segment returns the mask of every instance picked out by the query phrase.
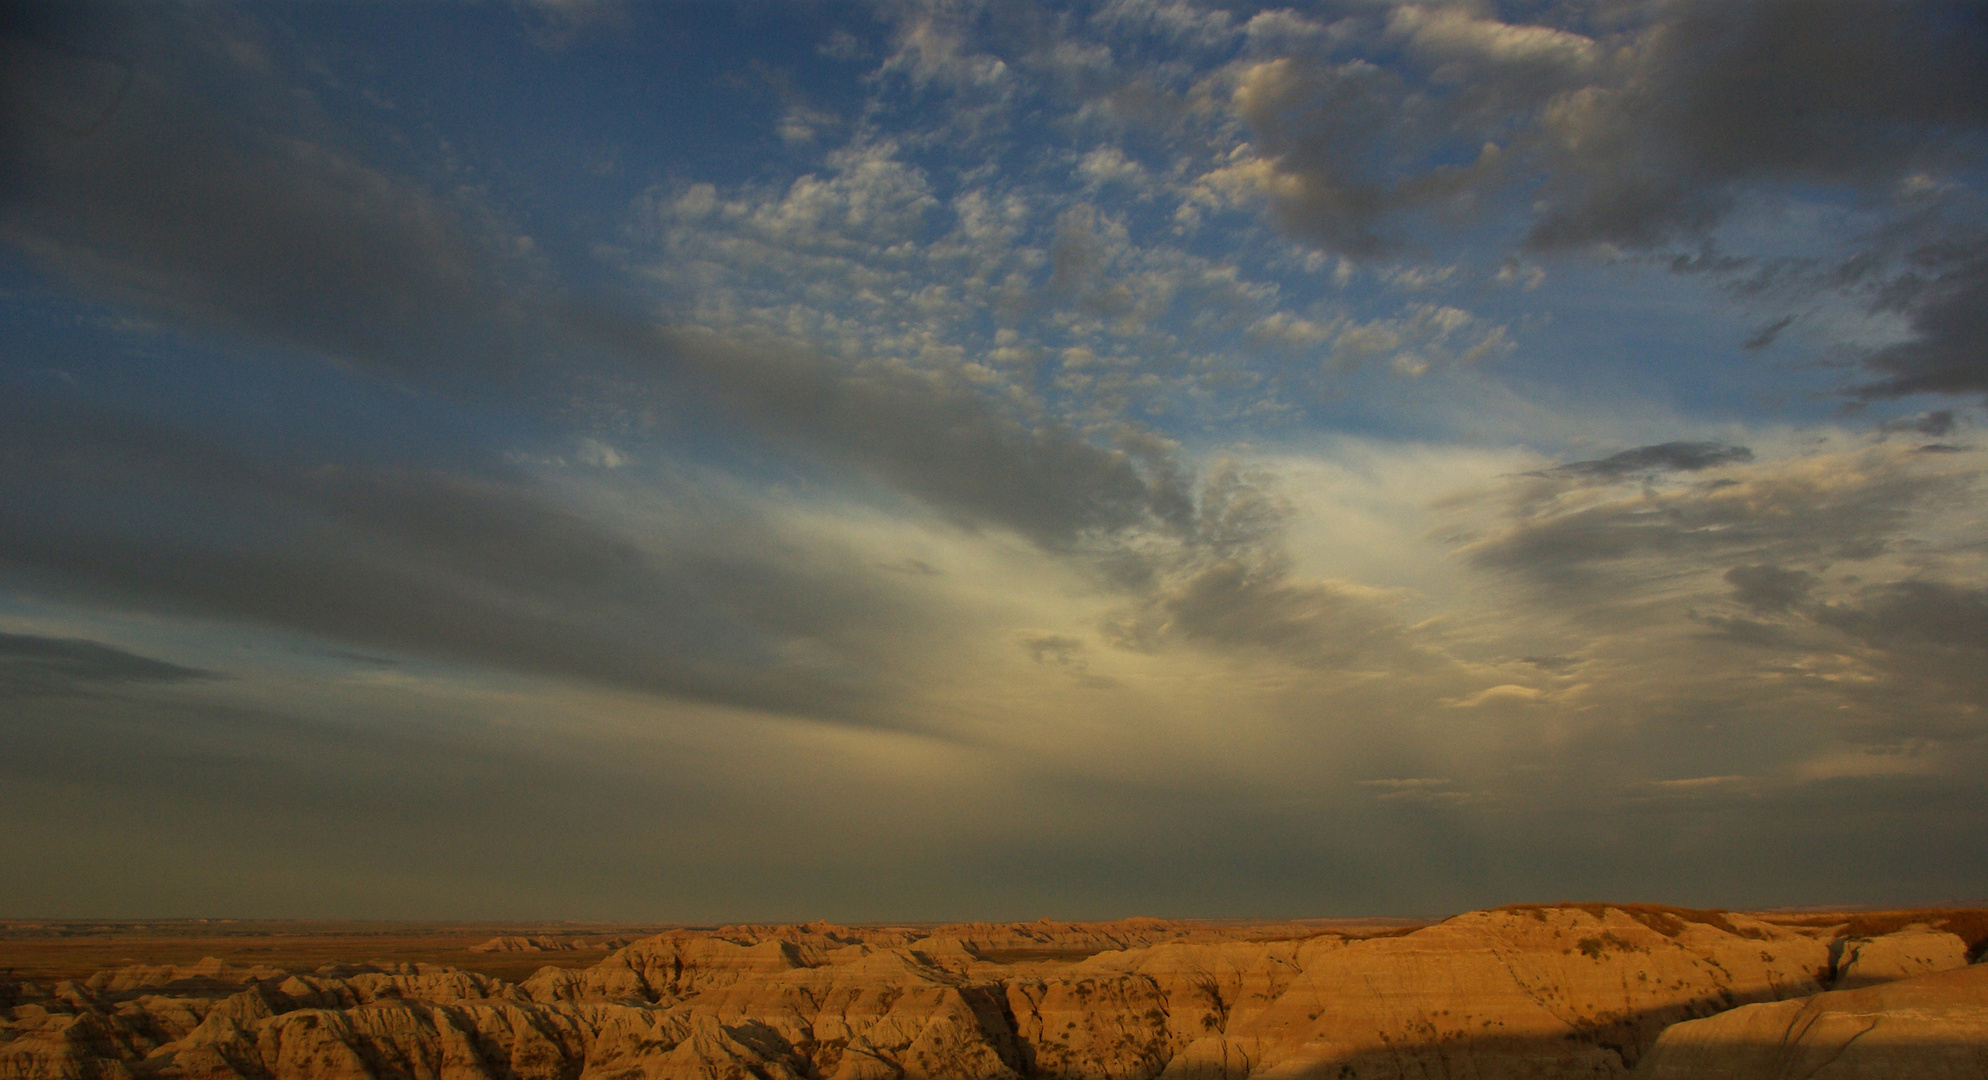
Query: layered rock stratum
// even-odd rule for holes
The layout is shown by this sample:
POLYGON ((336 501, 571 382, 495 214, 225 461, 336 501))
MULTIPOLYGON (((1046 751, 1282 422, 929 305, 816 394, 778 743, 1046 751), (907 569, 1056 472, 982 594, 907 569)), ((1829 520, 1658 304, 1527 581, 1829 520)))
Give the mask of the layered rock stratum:
MULTIPOLYGON (((519 984, 434 964, 327 966, 308 973, 222 964, 117 968, 84 981, 0 983, 0 1080, 359 1080, 601 1080, 685 1078, 784 1080, 1295 1080, 1299 1078, 1559 1078, 1701 1075, 1720 1054, 1791 1029, 1837 1030, 1801 1011, 1819 1002, 1879 1000, 1904 982, 1825 994, 1841 975, 1966 964, 1967 941, 1957 953, 1928 926, 1851 940, 1844 925, 1792 926, 1744 915, 1629 906, 1576 905, 1478 911, 1415 930, 1360 938, 1341 933, 1279 933, 1147 920, 1100 923, 964 924, 922 929, 797 925, 668 932, 629 943, 588 968, 547 967, 519 984)), ((1915 980, 1972 976, 1988 968, 1964 968, 1915 980)), ((1767 1067, 1740 1052, 1734 1068, 1767 1067)))

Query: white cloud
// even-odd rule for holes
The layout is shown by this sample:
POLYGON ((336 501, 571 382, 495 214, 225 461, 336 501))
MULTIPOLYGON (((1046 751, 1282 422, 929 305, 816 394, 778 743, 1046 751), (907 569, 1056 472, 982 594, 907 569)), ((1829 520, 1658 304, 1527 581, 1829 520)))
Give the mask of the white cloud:
POLYGON ((1458 7, 1433 8, 1417 4, 1404 4, 1390 11, 1387 31, 1407 38, 1412 46, 1440 62, 1471 62, 1502 67, 1527 66, 1554 69, 1577 74, 1595 65, 1601 51, 1591 38, 1544 26, 1511 24, 1477 17, 1458 7))
POLYGON ((895 51, 885 61, 880 70, 887 73, 903 73, 916 87, 934 84, 958 90, 986 90, 998 88, 1011 79, 1009 67, 996 56, 971 51, 963 30, 942 14, 933 13, 914 17, 901 24, 895 38, 895 51))
POLYGON ((1129 159, 1116 147, 1101 146, 1085 154, 1079 161, 1078 172, 1094 185, 1116 182, 1138 189, 1145 181, 1145 170, 1136 162, 1129 159))
POLYGON ((630 463, 629 459, 614 447, 591 437, 580 440, 576 456, 584 464, 598 468, 614 469, 622 467, 630 463))

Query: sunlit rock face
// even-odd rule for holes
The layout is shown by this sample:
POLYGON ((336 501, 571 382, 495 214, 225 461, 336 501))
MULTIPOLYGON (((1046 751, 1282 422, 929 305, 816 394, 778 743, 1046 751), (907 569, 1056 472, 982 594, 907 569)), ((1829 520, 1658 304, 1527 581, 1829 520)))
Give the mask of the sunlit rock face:
POLYGON ((1820 994, 1804 1000, 1758 1003, 1668 1028, 1633 1074, 1637 1080, 1801 1080, 1817 1076, 1835 1080, 1970 1080, 1988 1075, 1988 966, 1978 965, 1920 975, 1893 982, 1820 994))
MULTIPOLYGON (((426 1080, 757 1077, 766 1080, 1228 1080, 1313 1077, 1545 1078, 1624 1075, 1657 1046, 1677 1062, 1795 1020, 1810 1003, 1854 999, 1829 993, 1833 949, 1875 973, 1864 957, 1923 952, 1923 926, 1843 946, 1840 927, 1791 928, 1740 915, 1586 904, 1477 912, 1390 937, 1272 936, 1145 920, 1106 924, 964 924, 920 931, 811 925, 668 933, 634 942, 586 969, 546 968, 520 984, 426 964, 290 972, 222 965, 126 968, 56 985, 0 984, 0 1080, 407 1078, 426 1080), (1741 1027, 1702 1029, 1679 1022, 1714 1016, 1741 1027)), ((1951 985, 1979 993, 1980 979, 1951 985)))
POLYGON ((1964 966, 1967 962, 1968 944, 1958 935, 1922 924, 1915 924, 1889 934, 1873 937, 1852 937, 1841 943, 1834 989, 1853 989, 1964 966))

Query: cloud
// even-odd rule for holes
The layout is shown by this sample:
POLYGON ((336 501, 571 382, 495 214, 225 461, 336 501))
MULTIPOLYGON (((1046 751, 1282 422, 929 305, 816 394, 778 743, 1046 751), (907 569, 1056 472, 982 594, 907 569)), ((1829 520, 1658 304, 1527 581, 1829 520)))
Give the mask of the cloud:
POLYGON ((631 23, 626 0, 513 0, 526 15, 531 25, 531 37, 542 49, 559 50, 570 48, 585 37, 609 31, 626 31, 631 23))
POLYGON ((1277 222, 1326 251, 1367 259, 1398 249, 1401 240, 1380 230, 1384 220, 1401 212, 1427 206, 1468 188, 1480 173, 1494 166, 1497 154, 1488 152, 1470 165, 1437 167, 1397 177, 1370 168, 1399 119, 1397 110, 1406 94, 1398 74, 1370 63, 1323 64, 1307 58, 1282 57, 1245 66, 1236 73, 1229 107, 1249 125, 1253 138, 1249 154, 1206 175, 1201 182, 1211 188, 1266 198, 1277 222))
POLYGON ((595 311, 575 313, 575 326, 601 345, 620 349, 644 376, 685 377, 767 437, 823 450, 969 523, 1007 527, 1050 547, 1069 547, 1088 534, 1108 534, 1146 523, 1178 521, 1187 509, 1168 460, 1097 445, 1054 421, 1032 424, 999 409, 969 384, 934 373, 884 366, 847 374, 814 350, 775 340, 746 341, 696 330, 659 327, 595 311))
POLYGON ((1777 337, 1795 321, 1795 316, 1785 316, 1762 327, 1742 342, 1742 348, 1749 350, 1764 349, 1773 343, 1777 337))
MULTIPOLYGON (((621 168, 571 191, 475 130, 337 110, 341 90, 303 70, 316 19, 261 37, 247 9, 149 9, 87 41, 125 51, 34 60, 32 105, 6 106, 5 243, 82 284, 77 309, 148 316, 147 354, 48 356, 0 392, 0 584, 51 626, 135 618, 227 657, 227 678, 78 638, 0 637, 7 861, 73 875, 162 869, 183 895, 347 906, 479 903, 554 916, 699 917, 1027 913, 1471 906, 1519 893, 1699 889, 1714 902, 1784 901, 1815 883, 1816 836, 1895 891, 1966 876, 1934 850, 1978 838, 1982 645, 1978 454, 1937 453, 1829 424, 1747 427, 1748 398, 1705 424, 1578 409, 1545 384, 1520 408, 1501 365, 1557 365, 1543 313, 1610 287, 1567 263, 1587 253, 1694 271, 1750 306, 1830 292, 1840 311, 1747 309, 1744 327, 1781 327, 1777 357, 1816 328, 1869 318, 1838 347, 1884 355, 1867 397, 1967 384, 1974 263, 1968 146, 1913 120, 1848 127, 1911 144, 1915 170, 1706 160, 1719 137, 1657 108, 1673 63, 1726 74, 1754 31, 1670 41, 1694 17, 1738 26, 1766 9, 1330 3, 1300 12, 1162 3, 889 6, 889 47, 831 38, 829 56, 893 55, 873 78, 836 65, 846 96, 788 97, 729 116, 774 158, 724 163, 622 139, 621 168), (409 393, 423 438, 378 446, 347 418, 256 413, 305 380, 355 395, 409 393), (1813 199, 1843 211, 1813 235, 1864 250, 1784 260, 1732 245, 1807 236, 1813 199), (576 241, 566 267, 524 252, 498 197, 576 241), (1559 237, 1550 281, 1520 239, 1543 222, 1584 226, 1559 237), (114 807, 133 828, 91 834, 63 807, 114 807), (274 352, 326 359, 309 381, 251 360, 274 352), (1739 292, 1772 264, 1789 291, 1739 292), (56 87, 83 87, 47 127, 56 87), (223 835, 232 861, 185 839, 223 835)), ((1938 408, 1878 432, 1943 439, 1967 421, 1938 408)), ((326 47, 335 77, 363 74, 365 56, 326 47)))
POLYGON ((1447 778, 1389 778, 1355 781, 1358 786, 1379 789, 1374 798, 1378 803, 1407 804, 1435 807, 1465 805, 1489 801, 1497 797, 1487 792, 1477 791, 1445 790, 1452 787, 1454 782, 1447 778))
POLYGON ((1764 615, 1784 613, 1805 600, 1816 584, 1816 576, 1805 571, 1791 570, 1769 564, 1734 566, 1723 576, 1733 587, 1733 599, 1758 614, 1764 615))
MULTIPOLYGON (((1508 523, 1463 543, 1458 552, 1479 566, 1518 570, 1567 586, 1583 580, 1606 589, 1607 576, 1587 578, 1611 564, 1647 573, 1653 565, 1707 570, 1704 563, 1736 552, 1779 566, 1816 559, 1873 559, 1906 534, 1917 516, 1929 513, 1938 500, 1971 490, 1976 480, 1971 470, 1934 467, 1926 456, 1884 447, 1761 463, 1724 465, 1731 471, 1714 482, 1654 482, 1661 470, 1731 460, 1720 444, 1668 444, 1633 452, 1623 461, 1600 459, 1598 475, 1607 480, 1649 475, 1645 487, 1631 495, 1614 488, 1565 487, 1558 469, 1512 480, 1508 523)), ((1569 479, 1586 482, 1588 470, 1576 470, 1569 479)))
POLYGON ((1442 667, 1446 660, 1400 621, 1394 609, 1398 596, 1388 590, 1294 573, 1282 542, 1292 509, 1267 472, 1218 462, 1201 489, 1190 528, 1139 549, 1131 572, 1121 572, 1120 584, 1134 595, 1136 602, 1109 615, 1099 628, 1108 642, 1121 649, 1147 654, 1185 645, 1221 655, 1269 658, 1301 668, 1419 672, 1442 667))
POLYGON ((1892 419, 1880 424, 1878 431, 1886 434, 1909 431, 1933 437, 1943 436, 1952 432, 1956 426, 1955 413, 1951 410, 1933 410, 1909 416, 1892 419))
POLYGON ((1977 653, 1988 650, 1988 589, 1958 585, 1949 582, 1919 580, 1873 587, 1857 602, 1831 603, 1816 612, 1817 620, 1850 633, 1872 645, 1886 649, 1917 648, 1977 653))
POLYGON ((1036 664, 1058 669, 1071 675, 1079 685, 1092 689, 1115 689, 1121 685, 1115 680, 1091 674, 1089 647, 1084 640, 1071 636, 1036 630, 1018 630, 1012 636, 1012 640, 1036 664))
POLYGON ((1146 179, 1145 172, 1138 163, 1128 158, 1117 147, 1101 146, 1088 152, 1079 160, 1077 171, 1090 183, 1099 185, 1116 182, 1137 189, 1143 185, 1146 179))
POLYGON ((1015 632, 1014 638, 1017 644, 1036 663, 1068 668, 1082 666, 1085 662, 1083 657, 1086 647, 1083 641, 1073 637, 1041 631, 1024 630, 1015 632))
POLYGON ((1589 37, 1548 26, 1512 24, 1474 15, 1458 7, 1402 4, 1380 21, 1353 15, 1327 28, 1282 13, 1251 36, 1258 54, 1233 66, 1228 109, 1246 124, 1250 140, 1206 180, 1216 188, 1262 197, 1282 227, 1324 250, 1360 259, 1382 256, 1402 248, 1410 219, 1426 213, 1448 224, 1472 218, 1513 176, 1511 152, 1527 153, 1538 112, 1551 100, 1601 77, 1603 47, 1589 37))
POLYGON ((1750 448, 1707 442, 1670 442, 1623 451, 1602 459, 1564 463, 1549 471, 1553 474, 1610 481, 1633 475, 1669 471, 1690 472, 1752 461, 1754 456, 1750 448))
MULTIPOLYGON (((1283 230, 1323 251, 1360 260, 1384 257, 1439 231, 1456 235, 1483 223, 1523 223, 1525 250, 1655 252, 1683 243, 1710 252, 1713 232, 1740 216, 1757 232, 1771 232, 1773 215, 1798 206, 1858 206, 1880 224, 1845 241, 1866 247, 1843 263, 1889 279, 1870 301, 1873 315, 1903 316, 1909 339, 1865 352, 1875 378, 1849 389, 1866 400, 1922 393, 1977 394, 1988 388, 1983 342, 1988 340, 1988 278, 1973 224, 1979 200, 1965 185, 1934 179, 1979 174, 1988 119, 1988 16, 1975 4, 1899 4, 1873 0, 1675 0, 1552 25, 1502 21, 1468 5, 1399 4, 1382 16, 1352 8, 1330 26, 1282 11, 1251 21, 1252 49, 1208 85, 1247 132, 1193 187, 1209 203, 1260 201, 1283 230)), ((1673 256, 1673 269, 1732 275, 1755 267, 1753 256, 1673 256)), ((1764 349, 1800 317, 1771 316, 1743 345, 1764 349)), ((1818 276, 1804 285, 1806 302, 1847 287, 1818 276)))
POLYGON ((817 45, 816 52, 820 55, 837 61, 848 62, 864 59, 870 54, 865 41, 846 30, 835 29, 817 45))
POLYGON ((1205 5, 1187 0, 1107 0, 1092 18, 1094 23, 1117 30, 1130 30, 1163 35, 1184 46, 1192 48, 1216 47, 1227 43, 1237 31, 1231 13, 1213 5, 1205 5))
POLYGON ((1743 775, 1718 775, 1645 782, 1642 786, 1670 793, 1692 793, 1704 791, 1708 789, 1724 789, 1749 783, 1754 779, 1743 775))
MULTIPOLYGON (((515 238, 493 234, 467 208, 372 166, 339 144, 309 107, 269 106, 256 125, 220 124, 239 96, 283 103, 300 99, 275 87, 275 76, 202 59, 186 50, 154 56, 111 120, 86 139, 71 138, 19 104, 3 117, 22 151, 0 183, 11 214, 2 236, 99 291, 135 301, 177 320, 307 349, 400 378, 477 389, 536 366, 544 353, 626 345, 629 333, 600 334, 604 318, 565 320, 506 272, 503 251, 515 238)), ((1137 459, 1090 442, 1066 426, 1001 410, 962 382, 938 373, 882 368, 853 372, 777 342, 743 342, 687 329, 641 345, 636 380, 651 383, 657 374, 714 396, 777 439, 819 449, 969 520, 1015 528, 1044 542, 1067 544, 1085 530, 1113 531, 1170 509, 1161 482, 1143 475, 1137 459)), ((883 252, 919 238, 938 205, 922 172, 901 161, 894 144, 858 141, 829 153, 825 171, 797 178, 779 198, 752 206, 738 225, 770 244, 827 257, 883 252)), ((899 51, 918 78, 935 78, 961 64, 993 80, 999 71, 946 51, 958 37, 932 22, 907 29, 899 51)), ((179 41, 192 34, 169 9, 98 30, 126 48, 147 35, 179 41)), ((26 70, 36 86, 57 85, 80 60, 56 52, 26 70)), ((710 187, 692 187, 679 202, 684 214, 727 214, 710 187)), ((788 134, 817 133, 826 114, 788 109, 788 134)), ((586 441, 585 458, 610 467, 625 456, 596 439, 586 441)))
POLYGON ((1503 704, 1526 704, 1539 701, 1545 696, 1545 692, 1537 688, 1510 683, 1489 687, 1463 698, 1445 700, 1445 704, 1453 708, 1478 708, 1503 704))
POLYGON ((43 400, 15 399, 1 409, 0 570, 46 595, 105 600, 164 614, 257 624, 371 649, 681 697, 866 722, 892 722, 874 679, 883 666, 910 659, 895 637, 921 620, 896 577, 863 573, 866 559, 830 544, 806 544, 760 513, 689 491, 653 485, 646 499, 679 504, 661 516, 670 526, 615 524, 545 479, 487 460, 482 473, 401 467, 305 467, 265 459, 155 422, 43 400))
POLYGON ((1970 132, 1988 122, 1988 74, 1977 61, 1988 41, 1988 21, 1971 5, 1901 5, 1865 0, 1810 3, 1760 0, 1747 3, 1685 2, 1656 7, 1657 17, 1618 58, 1616 78, 1552 102, 1540 115, 1552 147, 1547 209, 1533 229, 1530 243, 1539 248, 1602 242, 1642 247, 1704 230, 1731 211, 1737 185, 1752 183, 1828 183, 1875 189, 1967 153, 1970 132))
MULTIPOLYGON (((0 130, 11 152, 0 177, 0 239, 91 287, 173 317, 403 375, 442 376, 515 370, 528 356, 518 340, 524 326, 512 294, 500 285, 494 248, 509 242, 473 228, 458 206, 360 161, 257 65, 229 59, 256 51, 196 50, 167 45, 201 37, 187 13, 170 8, 126 8, 118 21, 69 20, 59 33, 91 43, 87 54, 32 38, 8 37, 6 48, 25 57, 8 71, 21 85, 0 99, 0 130), (81 135, 52 122, 32 103, 91 80, 97 54, 131 65, 138 72, 102 121, 81 135), (225 119, 241 109, 261 122, 246 125, 225 119)), ((253 25, 229 27, 252 45, 253 25)))
POLYGON ((1360 786, 1373 787, 1389 790, 1403 790, 1448 787, 1454 782, 1448 778, 1383 778, 1357 781, 1360 786))
POLYGON ((1914 336, 1906 341, 1878 349, 1867 357, 1866 364, 1884 376, 1859 388, 1858 393, 1867 398, 1889 398, 1921 393, 1973 394, 1988 393, 1988 244, 1984 244, 1971 262, 1943 272, 1922 287, 1907 307, 1914 336))
POLYGON ((1149 652, 1172 640, 1225 650, 1267 652, 1305 666, 1344 668, 1417 663, 1404 627, 1391 615, 1380 591, 1337 582, 1291 580, 1275 562, 1254 567, 1223 559, 1164 585, 1137 613, 1107 622, 1104 633, 1119 647, 1149 652))
POLYGON ((1532 94, 1560 86, 1594 68, 1602 53, 1596 41, 1576 33, 1535 25, 1516 25, 1475 16, 1462 9, 1405 4, 1389 12, 1387 28, 1390 35, 1406 38, 1411 49, 1436 65, 1438 80, 1460 82, 1482 80, 1488 76, 1545 83, 1532 94))
POLYGON ((126 686, 164 685, 225 679, 225 675, 150 658, 90 640, 20 634, 0 633, 0 699, 73 695, 126 686))
POLYGON ((878 70, 884 73, 902 73, 914 86, 922 88, 932 84, 962 92, 996 92, 1012 77, 1008 65, 992 54, 973 52, 967 38, 966 28, 935 6, 902 21, 893 36, 893 52, 878 70))

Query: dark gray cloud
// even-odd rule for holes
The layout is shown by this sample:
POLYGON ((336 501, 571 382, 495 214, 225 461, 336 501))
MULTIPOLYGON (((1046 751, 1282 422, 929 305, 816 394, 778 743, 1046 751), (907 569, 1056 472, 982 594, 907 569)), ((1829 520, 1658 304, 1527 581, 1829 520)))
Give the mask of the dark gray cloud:
POLYGON ((405 375, 499 371, 523 363, 524 314, 514 294, 500 283, 494 249, 504 238, 477 235, 459 208, 415 183, 372 166, 308 105, 309 97, 242 56, 262 57, 251 18, 203 18, 197 10, 133 5, 41 18, 0 37, 10 91, 0 99, 0 132, 9 151, 0 162, 0 238, 93 289, 139 303, 155 312, 405 375), (86 126, 61 119, 69 112, 94 118, 86 126))
POLYGON ((1393 109, 1405 95, 1397 75, 1375 66, 1341 67, 1294 59, 1256 69, 1237 99, 1239 109, 1281 182, 1271 203, 1278 221, 1294 233, 1327 250, 1358 257, 1376 256, 1394 248, 1399 240, 1378 230, 1383 218, 1463 186, 1455 174, 1435 173, 1396 180, 1368 173, 1362 165, 1371 158, 1397 118, 1393 109))
POLYGON ((1750 462, 1754 456, 1750 448, 1709 442, 1670 442, 1626 450, 1605 458, 1567 463, 1557 466, 1545 474, 1605 480, 1615 480, 1627 476, 1666 471, 1691 472, 1720 466, 1750 462))
POLYGON ((1956 422, 1954 410, 1931 410, 1911 416, 1892 419, 1880 424, 1879 431, 1883 433, 1912 432, 1934 437, 1947 435, 1954 430, 1956 422))
POLYGON ((695 533, 642 546, 583 515, 531 477, 493 462, 485 474, 402 468, 304 467, 273 462, 158 424, 49 401, 16 400, 0 411, 0 568, 43 594, 95 597, 149 609, 245 621, 327 637, 352 645, 686 697, 888 723, 875 678, 886 665, 915 660, 897 635, 925 620, 893 575, 867 573, 861 560, 787 545, 769 528, 721 505, 697 504, 696 523, 724 542, 695 533), (819 655, 803 663, 784 656, 802 641, 819 655))
POLYGON ((1795 316, 1785 316, 1762 327, 1743 342, 1742 347, 1749 350, 1756 350, 1765 348, 1772 344, 1782 331, 1788 328, 1795 320, 1795 316))
POLYGON ((1083 657, 1086 647, 1082 640, 1064 635, 1035 631, 1022 631, 1015 636, 1016 643, 1036 663, 1064 667, 1081 666, 1084 662, 1083 657))
MULTIPOLYGON (((1988 389, 1988 369, 1981 358, 1988 349, 1988 327, 1979 313, 1988 298, 1988 242, 1979 225, 1982 206, 1977 193, 1960 184, 1939 184, 1916 176, 1900 184, 1920 180, 1933 185, 1933 192, 1916 198, 1895 197, 1884 225, 1849 239, 1856 246, 1840 258, 1719 259, 1700 268, 1713 275, 1722 290, 1751 304, 1777 303, 1815 310, 1818 304, 1849 307, 1885 321, 1879 332, 1888 338, 1904 328, 1903 340, 1853 353, 1878 379, 1848 388, 1850 394, 1864 402, 1921 394, 1978 394, 1988 389)), ((1779 332, 1805 320, 1793 313, 1774 321, 1743 346, 1769 343, 1779 332)), ((1880 430, 1904 430, 1904 418, 1880 430)), ((1935 410, 1922 416, 1952 415, 1952 410, 1935 410)), ((1671 260, 1672 270, 1681 269, 1680 258, 1671 260)), ((1703 254, 1690 262, 1705 263, 1703 254)))
POLYGON ((508 237, 475 224, 475 209, 375 166, 277 73, 227 59, 234 38, 255 39, 252 19, 203 20, 180 9, 117 8, 114 18, 59 20, 55 31, 90 42, 89 56, 39 37, 7 36, 11 76, 22 87, 0 119, 16 149, 0 171, 1 237, 91 287, 175 322, 217 326, 400 378, 458 389, 507 380, 556 347, 582 378, 559 395, 646 400, 696 413, 715 401, 770 441, 855 468, 972 525, 1008 527, 1052 547, 1154 521, 1179 527, 1192 512, 1180 472, 1157 442, 1128 432, 1122 448, 1107 447, 1048 418, 1003 408, 975 387, 941 374, 878 366, 853 370, 796 346, 656 328, 599 304, 546 302, 551 290, 524 287, 505 262, 508 237), (83 133, 49 123, 36 103, 93 78, 98 55, 113 57, 136 75, 101 124, 83 133))
POLYGON ((1988 393, 1988 244, 1978 259, 1970 264, 1950 269, 1913 289, 1911 299, 1905 305, 1915 337, 1872 353, 1865 362, 1883 377, 1859 388, 1858 393, 1867 398, 1888 398, 1923 393, 1969 394, 1988 393))
POLYGON ((1816 576, 1805 571, 1788 569, 1770 564, 1734 566, 1723 577, 1733 588, 1733 599, 1758 614, 1782 614, 1805 600, 1817 583, 1816 576))
POLYGON ((1269 175, 1256 178, 1279 223, 1308 242, 1336 253, 1363 259, 1396 251, 1409 241, 1408 218, 1425 213, 1453 223, 1481 210, 1481 196, 1510 179, 1508 145, 1544 104, 1595 79, 1600 53, 1591 41, 1546 26, 1511 28, 1461 7, 1399 5, 1380 17, 1370 5, 1336 4, 1324 16, 1333 28, 1291 38, 1280 48, 1267 39, 1259 44, 1288 54, 1245 65, 1230 103, 1245 122, 1269 175))
POLYGON ((88 693, 100 689, 137 685, 166 685, 224 678, 214 672, 174 664, 84 639, 0 633, 0 698, 88 693))
MULTIPOLYGON (((1289 55, 1244 67, 1232 102, 1267 170, 1255 180, 1281 225, 1312 244, 1345 256, 1368 257, 1398 249, 1423 217, 1445 226, 1502 209, 1528 217, 1527 249, 1565 250, 1604 245, 1648 253, 1684 243, 1698 251, 1666 260, 1676 271, 1730 276, 1753 268, 1757 260, 1716 251, 1708 234, 1738 211, 1802 187, 1834 192, 1878 211, 1885 231, 1915 237, 1907 265, 1955 243, 1940 208, 1970 195, 1946 177, 1980 176, 1988 133, 1988 7, 1977 3, 1904 4, 1877 0, 1673 0, 1600 12, 1545 11, 1543 24, 1503 23, 1465 6, 1401 5, 1383 20, 1351 4, 1331 31, 1287 42, 1289 55)), ((1853 389, 1862 398, 1988 391, 1988 266, 1977 246, 1971 255, 1945 256, 1896 274, 1877 306, 1905 316, 1915 337, 1866 357, 1877 378, 1853 389)), ((1863 277, 1898 262, 1894 235, 1845 263, 1863 277)), ((1742 344, 1763 349, 1797 320, 1790 314, 1772 318, 1742 344)), ((1772 260, 1738 288, 1757 291, 1788 267, 1772 260)), ((1841 287, 1816 279, 1810 293, 1841 287)))
POLYGON ((1797 648, 1806 642, 1781 624, 1742 617, 1703 616, 1698 621, 1707 628, 1705 636, 1722 641, 1773 649, 1797 648))
POLYGON ((771 340, 750 342, 646 323, 597 309, 576 310, 568 321, 598 347, 616 349, 631 361, 637 387, 687 382, 770 439, 826 452, 971 525, 1007 527, 1051 548, 1067 548, 1086 535, 1111 534, 1143 524, 1186 529, 1194 509, 1182 474, 1158 441, 1127 430, 1123 449, 1099 445, 1053 420, 1003 411, 975 388, 946 374, 881 365, 852 372, 801 346, 771 340))
POLYGON ((1988 651, 1988 590, 1938 581, 1908 581, 1868 589, 1858 602, 1828 603, 1816 612, 1817 620, 1852 634, 1875 647, 1891 649, 1911 647, 1974 653, 1988 651))
POLYGON ((1810 614, 1816 623, 1843 633, 1863 647, 1861 653, 1875 678, 1845 690, 1855 709, 1852 735, 1876 749, 1889 752, 1925 752, 1927 740, 1949 746, 1980 741, 1988 732, 1981 722, 1979 703, 1988 692, 1988 590, 1973 584, 1920 578, 1863 588, 1848 598, 1817 606, 1810 614))
POLYGON ((1699 233, 1733 208, 1737 185, 1755 182, 1841 184, 1872 188, 1978 156, 1977 136, 1988 118, 1988 14, 1977 4, 1900 4, 1871 0, 1757 0, 1739 3, 1692 0, 1655 5, 1656 16, 1599 94, 1550 118, 1549 207, 1532 230, 1532 246, 1553 247, 1604 242, 1640 247, 1699 233))
POLYGON ((1545 249, 1607 243, 1640 249, 1698 236, 1730 214, 1747 184, 1821 183, 1875 189, 1913 174, 1979 160, 1979 132, 1988 122, 1988 19, 1977 4, 1901 4, 1872 0, 1675 0, 1585 17, 1559 11, 1559 24, 1502 23, 1463 7, 1402 5, 1381 21, 1349 4, 1337 29, 1291 43, 1351 54, 1349 63, 1301 53, 1249 68, 1234 102, 1278 181, 1266 186, 1280 219, 1311 242, 1346 255, 1372 255, 1387 248, 1376 228, 1406 211, 1469 208, 1476 197, 1515 181, 1524 185, 1535 215, 1527 245, 1545 249), (1408 77, 1362 59, 1406 59, 1408 77))

